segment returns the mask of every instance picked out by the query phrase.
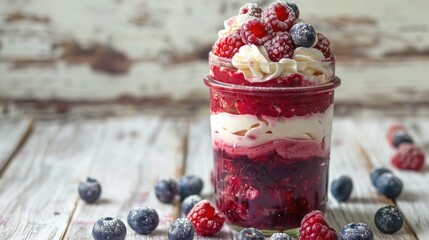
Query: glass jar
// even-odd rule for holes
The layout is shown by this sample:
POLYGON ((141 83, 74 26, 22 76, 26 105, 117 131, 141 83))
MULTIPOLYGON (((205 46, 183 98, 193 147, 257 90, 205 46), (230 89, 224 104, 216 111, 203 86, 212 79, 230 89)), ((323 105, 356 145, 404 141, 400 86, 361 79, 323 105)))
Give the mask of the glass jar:
POLYGON ((313 210, 326 211, 331 131, 334 102, 334 90, 340 83, 340 79, 336 77, 329 82, 321 85, 301 87, 257 86, 242 85, 243 75, 236 70, 227 59, 222 59, 210 54, 210 74, 204 78, 205 83, 210 89, 211 125, 214 160, 215 197, 217 208, 225 214, 227 223, 234 229, 238 230, 248 227, 257 228, 267 235, 277 232, 284 232, 296 236, 302 217, 313 210))

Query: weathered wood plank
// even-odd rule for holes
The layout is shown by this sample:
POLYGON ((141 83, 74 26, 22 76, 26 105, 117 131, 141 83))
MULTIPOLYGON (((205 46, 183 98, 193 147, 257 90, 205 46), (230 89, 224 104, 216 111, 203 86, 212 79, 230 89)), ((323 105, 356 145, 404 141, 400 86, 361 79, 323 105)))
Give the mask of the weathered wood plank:
POLYGON ((187 126, 184 122, 159 118, 138 117, 125 119, 109 120, 107 124, 107 129, 100 149, 95 156, 90 169, 86 174, 97 179, 101 182, 103 189, 101 200, 91 206, 79 200, 74 214, 64 239, 92 239, 91 233, 93 225, 99 218, 107 216, 118 217, 125 223, 129 210, 135 206, 149 206, 155 208, 160 216, 160 224, 153 234, 146 236, 136 234, 131 228, 127 228, 127 239, 157 239, 166 238, 166 230, 171 222, 179 215, 178 201, 171 205, 162 204, 156 199, 153 188, 158 179, 167 178, 177 178, 182 174, 183 162, 186 140, 187 126))
POLYGON ((391 157, 395 151, 387 143, 385 139, 385 133, 389 124, 395 121, 401 121, 406 125, 417 145, 421 146, 424 150, 426 154, 426 159, 428 159, 429 145, 429 132, 428 117, 415 118, 411 117, 402 117, 404 118, 376 119, 373 118, 359 119, 356 124, 360 133, 359 140, 366 150, 370 160, 375 166, 384 166, 392 169, 397 176, 404 182, 404 188, 403 192, 396 201, 397 206, 400 208, 407 221, 419 239, 429 239, 429 219, 427 218, 429 206, 428 200, 429 198, 429 190, 425 187, 429 181, 428 167, 427 160, 424 169, 420 172, 397 170, 389 162, 391 157))
MULTIPOLYGON (((208 72, 207 54, 226 18, 235 14, 244 1, 238 0, 219 1, 181 0, 170 3, 162 1, 75 1, 71 3, 59 3, 53 0, 9 1, 0 3, 0 96, 14 100, 27 100, 44 101, 59 100, 84 104, 83 100, 107 104, 111 101, 120 102, 127 99, 189 100, 196 101, 207 100, 207 90, 200 79, 208 72)), ((337 92, 337 102, 376 105, 388 105, 405 102, 428 103, 429 83, 424 77, 429 60, 429 23, 425 19, 428 3, 424 0, 416 0, 404 10, 403 0, 380 0, 368 7, 367 2, 333 0, 329 1, 308 0, 299 2, 302 18, 313 24, 330 39, 338 57, 337 73, 343 80, 342 90, 337 92)), ((269 1, 257 1, 266 5, 269 1)))
MULTIPOLYGON (((406 225, 398 232, 392 235, 382 234, 376 227, 374 223, 374 216, 377 210, 386 205, 395 205, 392 201, 383 197, 376 193, 370 182, 369 173, 373 166, 369 158, 366 149, 361 146, 361 142, 357 138, 359 129, 356 128, 353 121, 349 118, 335 118, 333 125, 333 133, 331 153, 330 182, 335 178, 343 175, 347 175, 351 177, 354 184, 351 198, 345 203, 338 203, 331 195, 329 199, 328 223, 329 221, 338 232, 345 224, 353 222, 363 222, 368 224, 374 232, 375 239, 405 239, 410 240, 416 238, 410 228, 406 225)), ((384 142, 379 142, 373 147, 378 147, 384 142)), ((380 129, 378 129, 377 133, 380 134, 380 129)), ((365 139, 371 138, 369 135, 365 139)))
POLYGON ((82 124, 77 122, 69 124, 55 122, 39 123, 35 126, 31 136, 23 147, 18 152, 10 163, 0 179, 0 239, 60 239, 66 229, 77 199, 77 181, 82 178, 94 154, 97 150, 97 140, 102 131, 100 124, 88 123, 82 124))
POLYGON ((17 149, 25 140, 27 138, 32 126, 32 121, 28 119, 24 119, 10 118, 2 117, 4 118, 0 118, 0 173, 11 158, 17 149))

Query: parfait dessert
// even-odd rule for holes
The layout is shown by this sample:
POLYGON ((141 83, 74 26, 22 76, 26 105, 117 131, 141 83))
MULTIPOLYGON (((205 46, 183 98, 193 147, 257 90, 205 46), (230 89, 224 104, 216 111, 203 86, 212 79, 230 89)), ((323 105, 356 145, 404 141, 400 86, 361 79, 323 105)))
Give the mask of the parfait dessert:
POLYGON ((248 227, 258 228, 267 234, 280 231, 295 234, 304 215, 313 210, 325 211, 327 202, 328 175, 334 88, 340 84, 340 80, 335 76, 335 61, 330 49, 329 40, 310 25, 301 20, 299 9, 294 3, 283 1, 275 1, 263 9, 252 3, 245 4, 239 11, 238 15, 226 20, 217 40, 209 56, 210 71, 204 82, 210 87, 212 141, 214 153, 215 169, 214 173, 216 201, 217 208, 224 213, 230 226, 237 229, 248 227))

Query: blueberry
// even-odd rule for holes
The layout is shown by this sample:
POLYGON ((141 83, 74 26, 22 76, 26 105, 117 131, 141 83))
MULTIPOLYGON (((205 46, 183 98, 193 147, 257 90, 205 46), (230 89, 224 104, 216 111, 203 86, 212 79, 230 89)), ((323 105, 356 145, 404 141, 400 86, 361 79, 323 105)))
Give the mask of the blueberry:
POLYGON ((391 171, 389 169, 382 167, 379 168, 373 169, 370 174, 371 184, 372 182, 373 186, 375 186, 377 178, 383 174, 384 173, 391 173, 391 171))
POLYGON ((292 239, 288 234, 284 233, 274 233, 270 238, 270 240, 292 240, 292 239))
POLYGON ((376 227, 383 233, 392 234, 400 230, 404 222, 402 214, 399 209, 394 206, 387 206, 380 208, 376 213, 374 219, 376 227))
POLYGON ((302 22, 301 22, 294 24, 290 31, 290 34, 293 41, 296 47, 305 47, 309 48, 312 47, 316 40, 317 35, 316 32, 313 27, 309 24, 302 22))
POLYGON ((108 217, 104 217, 102 218, 101 218, 95 223, 93 227, 92 234, 95 240, 124 240, 126 236, 126 227, 124 223, 120 220, 116 218, 108 217))
POLYGON ((177 183, 172 179, 166 179, 158 182, 155 187, 155 194, 159 201, 163 203, 171 203, 174 199, 178 192, 179 191, 177 183))
POLYGON ((405 132, 400 131, 396 133, 395 133, 393 137, 393 146, 396 148, 398 148, 401 143, 409 143, 413 144, 413 139, 405 132))
POLYGON ((237 236, 237 240, 264 240, 265 238, 263 234, 258 229, 252 228, 244 228, 239 232, 237 236))
POLYGON ((288 1, 288 2, 285 3, 294 11, 296 19, 300 18, 299 17, 300 13, 298 6, 293 2, 288 1))
POLYGON ((199 195, 192 195, 185 198, 181 205, 182 211, 185 215, 187 215, 195 205, 197 203, 203 200, 199 195))
POLYGON ((85 182, 80 182, 78 189, 79 194, 81 199, 88 203, 93 203, 97 201, 101 194, 101 186, 99 182, 95 179, 88 177, 85 182))
POLYGON ((188 176, 183 176, 179 181, 179 191, 181 200, 183 200, 187 197, 191 195, 198 195, 200 194, 203 187, 203 183, 202 179, 196 176, 192 175, 186 175, 188 176))
POLYGON ((383 174, 377 178, 376 183, 376 187, 378 191, 388 198, 392 199, 396 199, 401 193, 403 188, 403 184, 402 181, 391 173, 385 173, 383 174))
POLYGON ((168 231, 168 239, 171 240, 193 240, 195 231, 192 222, 185 218, 179 218, 176 220, 169 226, 168 231))
POLYGON ((338 240, 373 240, 374 238, 373 233, 366 223, 350 223, 343 227, 340 231, 338 240))
POLYGON ((343 202, 348 200, 351 194, 353 187, 353 183, 351 178, 347 176, 342 176, 337 179, 333 180, 331 184, 331 192, 334 197, 339 201, 343 202))
POLYGON ((130 211, 127 218, 128 225, 135 231, 140 234, 148 234, 155 230, 159 223, 159 217, 157 213, 154 209, 146 207, 135 207, 130 210, 130 211))

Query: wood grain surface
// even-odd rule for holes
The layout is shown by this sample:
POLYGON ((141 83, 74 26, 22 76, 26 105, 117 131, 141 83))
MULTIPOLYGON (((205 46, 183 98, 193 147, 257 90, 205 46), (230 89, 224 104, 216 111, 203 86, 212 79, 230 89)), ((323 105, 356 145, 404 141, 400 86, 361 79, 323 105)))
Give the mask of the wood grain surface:
POLYGON ((0 115, 0 175, 2 170, 8 162, 12 157, 15 152, 19 147, 25 140, 31 130, 32 121, 29 119, 21 119, 13 117, 14 118, 2 117, 0 115))
MULTIPOLYGON (((153 187, 156 181, 162 178, 172 178, 177 179, 184 174, 194 174, 203 178, 205 186, 203 192, 203 197, 213 199, 213 189, 210 182, 210 173, 213 163, 208 117, 184 118, 168 118, 152 115, 110 118, 103 120, 37 121, 30 136, 5 168, 0 178, 0 239, 91 239, 91 229, 96 220, 104 216, 118 217, 125 222, 129 210, 135 206, 152 206, 160 213, 161 223, 155 232, 147 236, 137 235, 128 226, 127 231, 127 239, 166 239, 166 230, 171 221, 181 215, 178 198, 172 205, 160 204, 153 194, 153 187), (80 200, 77 191, 78 183, 88 176, 94 177, 101 182, 103 189, 101 199, 95 204, 87 204, 80 200)), ((372 229, 376 239, 424 240, 428 238, 427 200, 429 192, 426 188, 428 163, 421 172, 398 171, 392 168, 388 161, 393 151, 383 138, 388 124, 396 120, 404 122, 418 145, 428 154, 428 117, 381 118, 369 117, 338 117, 334 119, 331 157, 330 176, 331 180, 342 175, 350 175, 354 182, 354 189, 350 200, 345 203, 339 203, 330 195, 326 220, 338 231, 349 222, 366 222, 372 229), (369 182, 369 173, 372 167, 385 166, 390 168, 404 181, 404 193, 394 202, 378 194, 369 182), (397 205, 406 218, 406 224, 398 233, 387 235, 380 233, 376 228, 373 221, 375 212, 384 205, 397 205)), ((235 233, 225 225, 220 234, 210 238, 197 237, 194 239, 232 239, 235 233)), ((4 129, 9 124, 2 122, 0 129, 4 129)))
MULTIPOLYGON (((31 103, 34 107, 47 108, 51 102, 61 111, 68 111, 68 104, 86 104, 90 103, 109 104, 113 102, 137 104, 141 101, 154 100, 164 104, 180 101, 207 102, 207 89, 202 82, 202 77, 208 72, 207 55, 225 19, 235 14, 244 1, 236 0, 206 1, 199 0, 155 1, 146 0, 130 1, 59 1, 48 0, 22 1, 13 0, 0 2, 0 99, 9 99, 16 102, 31 103)), ((329 37, 337 57, 337 74, 343 81, 337 95, 337 104, 363 104, 381 106, 396 105, 406 102, 420 105, 429 103, 429 84, 426 75, 426 69, 429 63, 429 26, 426 11, 429 7, 429 1, 415 0, 411 5, 399 0, 383 0, 372 2, 345 0, 308 0, 298 2, 303 19, 315 25, 316 29, 329 37)), ((256 1, 264 7, 271 1, 256 1)))

